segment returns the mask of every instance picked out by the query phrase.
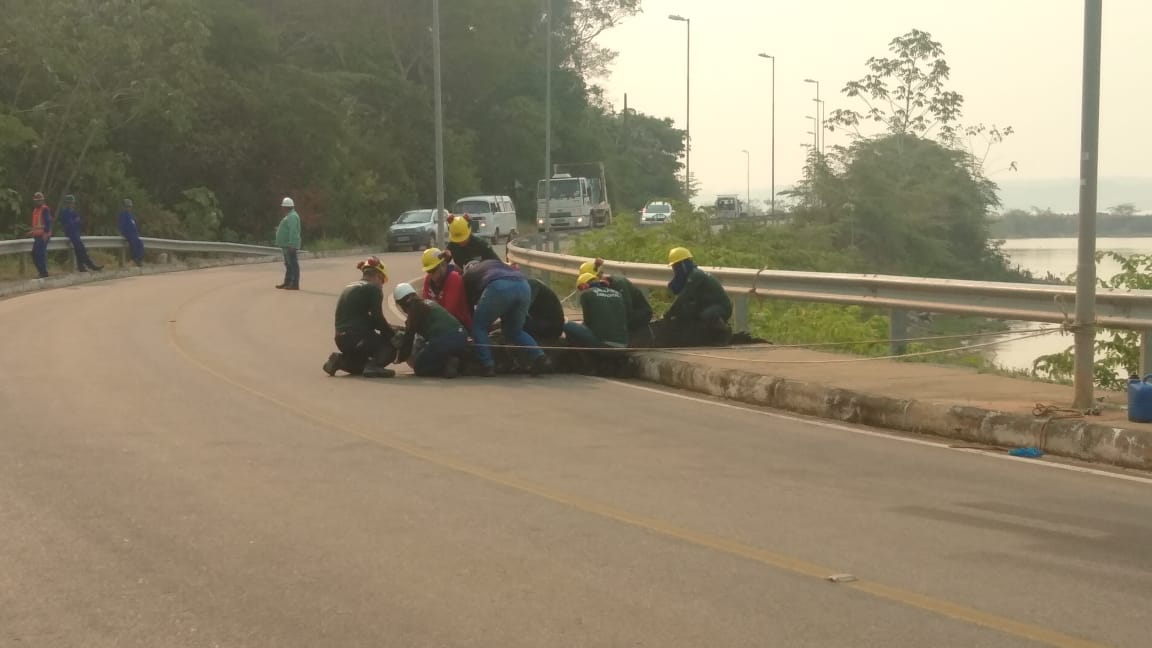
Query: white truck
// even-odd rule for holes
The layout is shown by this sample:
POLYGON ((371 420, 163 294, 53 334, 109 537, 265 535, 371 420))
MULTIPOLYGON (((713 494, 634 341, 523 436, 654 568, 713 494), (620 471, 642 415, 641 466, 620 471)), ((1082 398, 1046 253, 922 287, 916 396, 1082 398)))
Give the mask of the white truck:
POLYGON ((742 200, 736 195, 721 195, 716 197, 714 219, 726 220, 735 219, 744 215, 744 205, 742 200))
POLYGON ((554 164, 553 178, 537 182, 537 223, 540 230, 545 230, 547 216, 552 229, 587 229, 607 226, 612 220, 603 163, 554 164), (589 167, 596 170, 598 174, 574 175, 566 170, 575 167, 589 167), (549 192, 549 200, 545 200, 546 188, 549 192))

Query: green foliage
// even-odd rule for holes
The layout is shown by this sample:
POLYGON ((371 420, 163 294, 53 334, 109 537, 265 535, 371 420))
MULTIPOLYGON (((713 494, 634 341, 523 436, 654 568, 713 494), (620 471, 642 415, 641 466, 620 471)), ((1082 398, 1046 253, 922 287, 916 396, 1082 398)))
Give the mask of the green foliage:
MULTIPOLYGON (((1103 389, 1120 390, 1125 389, 1126 377, 1138 372, 1140 356, 1140 334, 1136 331, 1101 329, 1095 343, 1095 362, 1093 370, 1095 384, 1103 389)), ((1152 254, 1142 254, 1124 255, 1109 251, 1097 252, 1097 264, 1105 258, 1120 262, 1121 271, 1107 279, 1098 280, 1102 288, 1152 290, 1152 254)), ((1033 363, 1033 374, 1044 379, 1062 382, 1071 381, 1074 371, 1074 359, 1073 346, 1064 351, 1039 357, 1033 363)))
MULTIPOLYGON (((1071 237, 1078 235, 1079 214, 1057 214, 1048 209, 1033 208, 1031 212, 1018 209, 1009 210, 999 217, 992 220, 990 224, 990 234, 997 238, 1038 238, 1071 237)), ((1107 213, 1097 214, 1097 235, 1103 237, 1125 237, 1152 236, 1152 216, 1136 214, 1134 206, 1127 204, 1114 207, 1107 213)))
MULTIPOLYGON (((435 204, 430 13, 427 0, 155 0, 43 0, 6 3, 0 43, 0 232, 12 232, 27 222, 30 194, 43 190, 53 204, 65 193, 76 194, 93 233, 112 232, 120 199, 132 196, 145 235, 224 237, 267 242, 278 219, 279 198, 290 194, 299 205, 306 240, 324 237, 371 243, 400 211, 435 204)), ((467 193, 506 193, 513 196, 523 216, 533 217, 536 181, 543 175, 544 24, 541 4, 520 0, 454 0, 442 8, 446 187, 448 200, 467 193)), ((611 110, 589 80, 610 63, 613 54, 596 43, 598 34, 639 11, 639 0, 555 0, 553 89, 554 161, 563 162, 603 161, 608 169, 610 197, 620 206, 638 204, 652 194, 678 195, 676 179, 684 137, 668 120, 611 110)))

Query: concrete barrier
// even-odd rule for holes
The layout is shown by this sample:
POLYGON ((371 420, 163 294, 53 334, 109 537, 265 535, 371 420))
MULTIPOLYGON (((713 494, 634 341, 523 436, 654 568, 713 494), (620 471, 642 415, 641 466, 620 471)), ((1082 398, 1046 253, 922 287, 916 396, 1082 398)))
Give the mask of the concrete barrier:
POLYGON ((1037 447, 1054 455, 1145 470, 1152 470, 1152 432, 1095 422, 1082 418, 1037 417, 962 405, 900 399, 838 388, 830 385, 795 380, 733 369, 706 367, 653 353, 637 353, 632 357, 629 372, 631 376, 641 380, 730 400, 828 419, 956 440, 961 442, 1010 448, 1037 447))

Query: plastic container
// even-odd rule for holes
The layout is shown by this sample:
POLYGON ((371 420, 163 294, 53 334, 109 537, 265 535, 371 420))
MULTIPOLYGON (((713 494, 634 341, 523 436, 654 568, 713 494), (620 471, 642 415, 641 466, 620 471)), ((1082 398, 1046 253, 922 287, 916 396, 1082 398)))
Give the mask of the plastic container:
POLYGON ((1152 374, 1148 374, 1142 380, 1137 376, 1133 376, 1129 379, 1128 388, 1128 420, 1133 422, 1146 423, 1152 422, 1152 385, 1148 382, 1152 378, 1152 374))

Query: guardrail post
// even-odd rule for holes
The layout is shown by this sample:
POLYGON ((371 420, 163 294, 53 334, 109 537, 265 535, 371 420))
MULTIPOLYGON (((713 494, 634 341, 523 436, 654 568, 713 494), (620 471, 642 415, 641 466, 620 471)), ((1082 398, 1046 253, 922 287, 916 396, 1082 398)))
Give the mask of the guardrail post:
POLYGON ((119 267, 124 268, 127 263, 127 249, 125 246, 121 246, 119 249, 118 259, 119 267))
POLYGON ((890 321, 889 334, 889 351, 891 355, 903 355, 907 350, 907 343, 904 338, 907 338, 908 327, 907 312, 901 309, 891 309, 889 316, 890 321))
POLYGON ((19 273, 22 278, 26 273, 26 264, 27 262, 25 254, 18 254, 19 264, 19 273))
POLYGON ((1152 330, 1140 330, 1140 337, 1139 375, 1142 377, 1152 373, 1152 330))
POLYGON ((749 331, 749 297, 745 294, 738 294, 733 301, 734 310, 733 315, 734 330, 742 332, 749 331))

